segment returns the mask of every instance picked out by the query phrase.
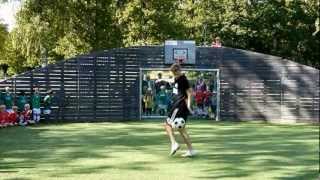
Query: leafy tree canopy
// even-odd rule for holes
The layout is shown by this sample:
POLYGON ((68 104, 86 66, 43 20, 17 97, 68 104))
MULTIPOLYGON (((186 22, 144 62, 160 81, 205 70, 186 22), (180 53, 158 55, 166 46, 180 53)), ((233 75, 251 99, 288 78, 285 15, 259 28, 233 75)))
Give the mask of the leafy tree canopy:
POLYGON ((53 3, 49 0, 25 0, 21 9, 17 15, 17 26, 9 34, 3 25, 0 25, 0 62, 9 64, 11 73, 17 73, 31 67, 39 66, 44 56, 51 62, 90 52, 109 48, 139 45, 152 45, 161 44, 167 39, 193 39, 200 45, 209 44, 214 37, 220 36, 225 46, 247 49, 288 58, 298 62, 319 68, 319 28, 319 0, 302 1, 294 0, 248 0, 244 1, 228 0, 186 0, 182 1, 162 0, 151 0, 147 1, 137 0, 57 0, 53 3))

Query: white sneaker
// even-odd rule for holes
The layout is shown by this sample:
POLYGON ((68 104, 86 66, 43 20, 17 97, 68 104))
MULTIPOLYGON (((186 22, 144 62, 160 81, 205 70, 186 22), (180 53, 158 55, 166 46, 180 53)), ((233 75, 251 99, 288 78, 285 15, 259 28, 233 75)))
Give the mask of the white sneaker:
POLYGON ((180 147, 178 143, 177 142, 175 143, 171 146, 171 149, 170 156, 173 156, 177 151, 177 149, 178 151, 180 147))
POLYGON ((186 152, 186 153, 181 156, 183 157, 192 157, 196 155, 197 153, 193 150, 189 150, 187 151, 186 152))
POLYGON ((28 123, 31 124, 35 124, 35 121, 33 120, 29 120, 28 123))

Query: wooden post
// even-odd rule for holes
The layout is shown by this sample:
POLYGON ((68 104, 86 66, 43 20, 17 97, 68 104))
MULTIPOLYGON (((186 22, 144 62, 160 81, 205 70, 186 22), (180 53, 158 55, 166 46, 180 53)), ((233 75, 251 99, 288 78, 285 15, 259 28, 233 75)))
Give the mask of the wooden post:
POLYGON ((97 78, 96 74, 97 62, 97 57, 95 56, 93 60, 93 80, 94 84, 93 95, 94 100, 93 105, 94 117, 95 121, 97 118, 97 114, 96 116, 97 112, 96 114, 97 108, 96 109, 97 105, 97 78))
POLYGON ((65 87, 64 79, 64 75, 65 71, 64 73, 65 66, 64 68, 65 64, 64 61, 62 61, 61 66, 62 66, 61 69, 61 84, 60 89, 61 93, 63 96, 64 97, 59 97, 60 99, 59 107, 57 108, 59 108, 59 112, 61 113, 59 117, 61 118, 62 121, 65 117, 64 115, 65 101, 66 101, 65 98, 66 98, 65 95, 65 91, 64 87, 65 87), (63 107, 60 107, 61 106, 63 107))

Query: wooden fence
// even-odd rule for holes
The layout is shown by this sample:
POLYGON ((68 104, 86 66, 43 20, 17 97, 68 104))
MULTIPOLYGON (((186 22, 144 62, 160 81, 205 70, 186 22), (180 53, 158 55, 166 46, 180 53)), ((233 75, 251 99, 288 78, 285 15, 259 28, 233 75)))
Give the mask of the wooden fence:
MULTIPOLYGON (((113 49, 80 56, 53 64, 46 67, 32 70, 0 82, 1 90, 6 86, 11 87, 16 94, 22 89, 28 93, 37 85, 42 93, 51 88, 55 93, 55 97, 52 116, 55 120, 68 121, 105 121, 134 120, 139 119, 139 68, 165 68, 169 66, 164 64, 164 46, 144 46, 125 48, 113 49)), ((191 68, 207 68, 220 69, 221 97, 221 120, 257 120, 295 122, 319 122, 319 70, 278 57, 242 50, 230 48, 216 48, 198 47, 196 51, 196 64, 185 66, 191 68)))

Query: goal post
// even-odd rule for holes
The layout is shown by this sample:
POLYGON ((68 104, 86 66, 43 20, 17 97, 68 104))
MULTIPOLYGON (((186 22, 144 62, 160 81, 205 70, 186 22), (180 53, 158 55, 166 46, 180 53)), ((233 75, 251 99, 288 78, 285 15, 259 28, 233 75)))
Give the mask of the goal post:
MULTIPOLYGON (((170 92, 170 88, 172 88, 173 78, 168 68, 140 68, 140 80, 139 109, 140 119, 165 118, 167 113, 165 109, 161 112, 161 108, 165 108, 169 109, 169 107, 161 107, 163 106, 158 104, 157 99, 159 91, 160 86, 155 83, 163 81, 161 85, 166 85, 163 87, 166 91, 170 92), (154 99, 154 100, 151 112, 147 112, 144 102, 143 103, 146 92, 149 89, 154 99), (161 74, 161 79, 159 79, 159 74, 161 74)), ((182 72, 186 75, 193 90, 195 93, 196 84, 200 79, 204 80, 208 88, 208 92, 212 94, 211 98, 214 108, 210 108, 212 113, 214 113, 214 117, 209 117, 209 118, 219 122, 220 118, 220 88, 219 69, 210 69, 188 68, 183 68, 182 72)), ((194 109, 198 107, 197 106, 194 101, 192 105, 194 109)), ((199 116, 193 116, 197 118, 199 116)), ((210 113, 208 110, 207 113, 210 113)))

